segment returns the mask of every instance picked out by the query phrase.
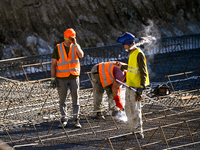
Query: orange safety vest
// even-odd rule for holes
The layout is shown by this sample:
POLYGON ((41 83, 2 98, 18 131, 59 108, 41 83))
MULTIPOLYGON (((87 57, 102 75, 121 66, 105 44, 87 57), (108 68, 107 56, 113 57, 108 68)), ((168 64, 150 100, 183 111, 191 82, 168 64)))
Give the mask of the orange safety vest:
MULTIPOLYGON (((102 86, 105 87, 110 85, 113 84, 114 79, 115 79, 113 74, 113 70, 115 65, 114 63, 116 62, 103 62, 99 64, 99 75, 102 86)), ((125 79, 126 77, 126 73, 125 71, 125 76, 123 80, 122 79, 122 83, 125 79)))
POLYGON ((77 55, 75 46, 71 44, 69 49, 68 58, 67 56, 65 48, 63 43, 59 44, 57 44, 58 50, 58 51, 60 58, 61 59, 57 60, 56 77, 68 77, 70 74, 75 75, 80 75, 80 64, 79 59, 77 55))

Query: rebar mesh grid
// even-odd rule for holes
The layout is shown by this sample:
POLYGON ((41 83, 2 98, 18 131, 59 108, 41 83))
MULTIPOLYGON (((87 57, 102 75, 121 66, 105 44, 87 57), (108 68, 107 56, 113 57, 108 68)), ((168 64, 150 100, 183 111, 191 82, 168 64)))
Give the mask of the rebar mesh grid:
MULTIPOLYGON (((199 136, 200 121, 199 116, 200 113, 199 82, 200 61, 199 56, 199 46, 197 42, 192 42, 195 46, 196 52, 186 50, 190 47, 185 47, 185 37, 178 41, 170 43, 168 38, 159 49, 160 54, 156 54, 153 60, 151 58, 147 58, 149 62, 149 71, 152 82, 160 84, 168 84, 171 89, 171 94, 163 96, 155 95, 154 90, 155 85, 150 85, 144 93, 159 103, 147 99, 143 99, 142 104, 143 125, 145 138, 140 140, 135 135, 135 133, 131 133, 127 123, 117 118, 113 118, 108 110, 107 96, 104 93, 104 109, 102 111, 106 117, 106 120, 102 120, 94 119, 96 112, 93 111, 93 95, 92 88, 88 88, 88 83, 90 84, 89 72, 92 66, 102 60, 99 56, 104 52, 104 47, 100 48, 102 51, 89 50, 93 57, 87 56, 82 61, 82 70, 80 78, 82 84, 81 89, 79 94, 80 98, 80 120, 82 127, 81 129, 75 129, 72 111, 72 106, 70 93, 68 93, 66 102, 68 109, 69 124, 67 128, 58 128, 61 118, 58 104, 59 98, 56 90, 49 87, 50 82, 49 73, 51 64, 49 56, 45 61, 32 61, 27 59, 20 65, 5 65, 9 62, 3 62, 5 67, 1 67, 1 71, 5 76, 0 78, 0 136, 5 142, 14 147, 18 147, 29 146, 29 149, 54 149, 58 148, 83 149, 177 149, 185 147, 189 149, 199 149, 200 145, 199 136), (20 82, 22 75, 26 82, 20 82), (13 77, 9 79, 5 77, 13 77), (181 48, 181 51, 176 50, 181 48), (174 51, 177 53, 170 53, 174 51)), ((120 46, 115 52, 107 50, 114 47, 107 47, 105 61, 120 59, 126 61, 128 57, 127 53, 123 52, 119 53, 120 46)))
MULTIPOLYGON (((199 94, 199 89, 188 91, 184 91, 164 96, 157 96, 153 98, 155 99, 170 109, 166 109, 160 105, 147 99, 143 99, 142 103, 143 107, 143 116, 145 139, 140 140, 136 139, 134 141, 134 133, 130 133, 127 123, 112 117, 112 116, 108 110, 108 104, 106 100, 106 94, 104 94, 104 110, 102 110, 106 117, 106 120, 100 120, 94 119, 96 112, 93 111, 93 101, 92 88, 80 90, 81 119, 82 129, 74 129, 74 121, 69 119, 69 127, 67 128, 58 129, 58 125, 62 123, 60 121, 61 117, 59 111, 57 90, 49 88, 50 78, 40 80, 25 82, 16 82, 6 81, 0 86, 1 92, 1 96, 4 101, 0 106, 1 119, 0 122, 1 136, 8 144, 15 145, 37 143, 36 147, 44 147, 48 145, 48 141, 52 141, 66 143, 74 142, 83 145, 102 148, 108 148, 119 149, 119 144, 122 148, 126 147, 126 149, 133 147, 141 149, 145 147, 148 148, 157 147, 158 149, 167 148, 189 144, 198 145, 198 130, 200 126, 200 119, 196 116, 192 120, 190 114, 199 114, 200 105, 199 94), (180 127, 175 127, 176 131, 172 131, 172 126, 176 125, 179 126, 186 123, 187 129, 187 133, 181 131, 180 127), (176 138, 181 144, 175 145, 173 142, 176 138), (187 144, 181 140, 189 138, 191 142, 187 140, 187 144), (191 127, 188 124, 189 122, 193 122, 191 127), (176 111, 179 115, 169 110, 176 111), (177 132, 183 132, 183 133, 177 135, 177 132), (120 144, 116 142, 120 139, 120 144), (130 134, 132 138, 128 138, 130 134), (87 140, 83 139, 87 136, 87 140), (164 138, 161 141, 160 137, 164 138), (142 144, 146 141, 146 144, 142 144)), ((69 118, 73 116, 71 108, 72 108, 70 93, 68 93, 67 100, 67 104, 69 112, 69 118)), ((147 89, 145 93, 151 95, 151 89, 147 89)))

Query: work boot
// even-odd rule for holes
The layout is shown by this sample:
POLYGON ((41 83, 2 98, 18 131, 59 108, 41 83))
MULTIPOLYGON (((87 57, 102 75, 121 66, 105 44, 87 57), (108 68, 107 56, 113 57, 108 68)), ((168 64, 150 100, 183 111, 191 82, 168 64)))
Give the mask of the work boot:
POLYGON ((67 123, 69 122, 66 121, 62 121, 62 125, 60 124, 58 125, 59 129, 60 127, 61 129, 63 124, 63 127, 67 127, 67 123))
POLYGON ((96 117, 95 115, 95 119, 104 119, 105 121, 105 117, 100 113, 102 112, 97 112, 96 117))
POLYGON ((113 117, 118 116, 120 115, 121 111, 112 111, 112 115, 113 117))
POLYGON ((143 139, 144 138, 144 134, 142 133, 136 133, 137 139, 143 139))
POLYGON ((81 123, 80 125, 79 119, 76 119, 75 121, 75 125, 73 125, 77 128, 82 128, 81 123))

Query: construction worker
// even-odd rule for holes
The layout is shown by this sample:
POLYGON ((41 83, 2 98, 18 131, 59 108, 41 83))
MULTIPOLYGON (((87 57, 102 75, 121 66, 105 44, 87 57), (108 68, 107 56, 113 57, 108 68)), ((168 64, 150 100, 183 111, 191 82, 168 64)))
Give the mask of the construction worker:
POLYGON ((79 45, 76 41, 76 32, 71 27, 64 32, 64 42, 56 45, 54 49, 52 56, 51 77, 51 82, 50 86, 54 88, 57 86, 57 88, 60 100, 59 102, 60 110, 62 116, 61 120, 65 128, 67 125, 68 120, 67 115, 67 108, 65 102, 67 94, 68 89, 70 89, 71 97, 72 97, 73 113, 73 118, 76 122, 74 127, 81 128, 81 126, 79 122, 79 118, 78 116, 80 107, 79 104, 79 98, 78 94, 79 90, 79 85, 80 65, 79 58, 82 58, 84 55, 84 53, 79 45))
POLYGON ((102 97, 105 89, 108 96, 109 110, 113 111, 112 112, 112 115, 115 116, 123 109, 123 105, 120 98, 120 84, 117 83, 116 80, 117 79, 121 81, 124 81, 126 76, 126 72, 123 70, 128 68, 126 63, 118 62, 101 62, 103 63, 96 64, 91 70, 91 82, 93 87, 94 105, 94 111, 98 111, 99 110, 96 115, 95 118, 100 119, 100 118, 105 119, 104 115, 102 114, 100 110, 102 109, 102 97))
POLYGON ((128 67, 127 71, 126 84, 129 86, 137 89, 137 92, 134 91, 128 88, 126 88, 125 99, 125 110, 128 121, 132 132, 137 132, 135 131, 139 132, 136 134, 139 139, 144 138, 143 129, 142 124, 143 124, 142 120, 141 105, 141 96, 143 91, 149 83, 149 79, 147 67, 146 59, 144 54, 141 49, 135 46, 135 36, 130 33, 126 32, 125 34, 119 37, 118 36, 117 42, 121 43, 123 44, 125 49, 129 51, 130 53, 128 61, 128 67))

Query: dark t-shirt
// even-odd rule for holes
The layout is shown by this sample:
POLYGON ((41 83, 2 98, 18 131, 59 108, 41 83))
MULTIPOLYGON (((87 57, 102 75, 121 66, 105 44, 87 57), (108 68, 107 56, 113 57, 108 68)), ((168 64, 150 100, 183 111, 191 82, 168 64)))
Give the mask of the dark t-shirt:
MULTIPOLYGON (((57 45, 54 47, 54 49, 52 54, 52 58, 59 60, 60 58, 57 45)), ((66 79, 75 79, 79 76, 76 76, 71 74, 67 77, 57 77, 55 78, 66 79)), ((66 51, 67 57, 69 52, 69 47, 68 47, 64 45, 66 51)))

